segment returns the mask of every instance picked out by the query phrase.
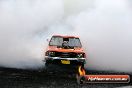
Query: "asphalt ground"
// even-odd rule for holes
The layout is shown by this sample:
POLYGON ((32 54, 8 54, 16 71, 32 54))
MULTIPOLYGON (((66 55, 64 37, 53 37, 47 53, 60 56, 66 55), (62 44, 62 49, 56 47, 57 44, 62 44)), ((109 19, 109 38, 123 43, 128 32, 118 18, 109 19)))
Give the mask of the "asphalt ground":
MULTIPOLYGON (((21 69, 5 68, 0 68, 0 88, 127 88, 129 85, 129 88, 132 88, 132 79, 131 80, 130 83, 126 83, 122 84, 124 83, 112 84, 113 83, 109 84, 108 83, 106 84, 85 84, 81 85, 77 84, 76 78, 75 76, 70 74, 70 73, 61 72, 55 73, 48 72, 44 70, 27 70, 29 69, 25 70, 21 69)), ((132 77, 132 73, 117 72, 113 71, 100 71, 90 70, 86 70, 86 74, 109 74, 130 75, 130 78, 132 78, 132 77)))

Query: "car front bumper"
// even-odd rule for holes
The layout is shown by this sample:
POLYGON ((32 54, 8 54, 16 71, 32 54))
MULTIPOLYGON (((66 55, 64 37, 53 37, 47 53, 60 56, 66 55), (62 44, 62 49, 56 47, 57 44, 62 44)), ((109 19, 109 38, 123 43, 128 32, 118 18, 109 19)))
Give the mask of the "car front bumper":
POLYGON ((82 65, 80 66, 84 66, 85 62, 86 64, 85 58, 67 58, 53 57, 45 57, 44 63, 45 62, 46 62, 45 65, 48 71, 66 71, 64 72, 71 71, 77 71, 78 67, 78 66, 82 65), (62 63, 62 61, 67 61, 71 63, 62 63))
POLYGON ((67 58, 53 57, 45 57, 45 60, 43 61, 53 64, 65 64, 61 62, 63 61, 66 60, 64 61, 69 61, 70 62, 69 65, 73 65, 84 64, 86 63, 86 58, 67 58))

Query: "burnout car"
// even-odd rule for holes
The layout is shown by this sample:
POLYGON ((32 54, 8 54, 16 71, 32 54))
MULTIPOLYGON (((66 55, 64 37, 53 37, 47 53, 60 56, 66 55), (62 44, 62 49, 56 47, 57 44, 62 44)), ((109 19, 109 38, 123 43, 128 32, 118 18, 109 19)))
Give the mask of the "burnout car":
POLYGON ((52 71, 65 71, 63 70, 67 71, 67 70, 72 71, 74 71, 72 72, 77 71, 78 67, 80 66, 84 68, 84 64, 86 63, 86 56, 84 50, 82 49, 82 45, 80 41, 79 37, 73 36, 65 36, 57 35, 53 35, 50 40, 49 43, 49 44, 46 50, 44 60, 45 62, 45 66, 47 70, 52 71))

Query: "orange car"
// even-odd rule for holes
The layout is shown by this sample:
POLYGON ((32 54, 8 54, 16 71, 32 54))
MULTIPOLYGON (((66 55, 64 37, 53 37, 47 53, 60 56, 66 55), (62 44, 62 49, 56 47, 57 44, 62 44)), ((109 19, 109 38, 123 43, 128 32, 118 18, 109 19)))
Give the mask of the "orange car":
POLYGON ((80 66, 84 67, 85 61, 86 63, 85 59, 86 61, 86 56, 83 49, 82 50, 82 45, 80 41, 79 37, 73 36, 67 36, 56 35, 52 36, 52 37, 49 42, 49 44, 45 53, 45 61, 44 59, 45 63, 46 69, 52 71, 56 71, 60 70, 63 71, 65 70, 76 71, 76 68, 77 70, 79 66, 80 66))

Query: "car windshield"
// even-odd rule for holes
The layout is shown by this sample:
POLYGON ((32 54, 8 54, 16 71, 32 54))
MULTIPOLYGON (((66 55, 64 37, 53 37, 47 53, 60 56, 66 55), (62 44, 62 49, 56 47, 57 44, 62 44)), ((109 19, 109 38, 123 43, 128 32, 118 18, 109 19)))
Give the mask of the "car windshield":
POLYGON ((50 41, 49 44, 51 46, 62 46, 62 44, 66 42, 68 45, 68 46, 75 47, 82 47, 81 43, 79 38, 71 38, 73 37, 69 38, 65 38, 56 36, 53 36, 50 41))

